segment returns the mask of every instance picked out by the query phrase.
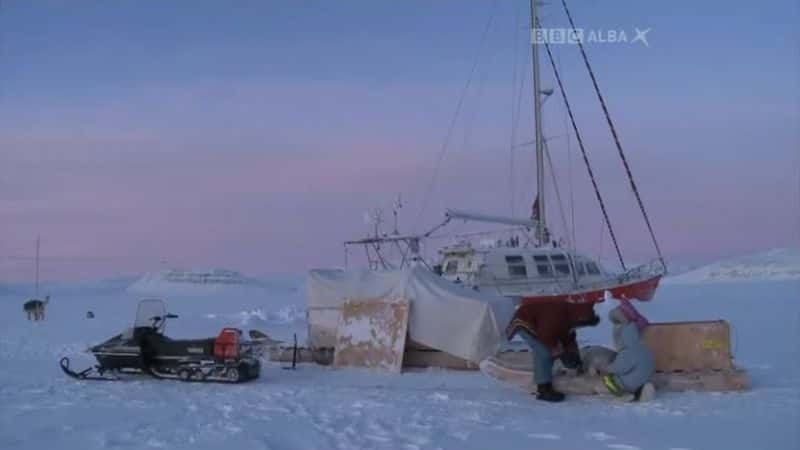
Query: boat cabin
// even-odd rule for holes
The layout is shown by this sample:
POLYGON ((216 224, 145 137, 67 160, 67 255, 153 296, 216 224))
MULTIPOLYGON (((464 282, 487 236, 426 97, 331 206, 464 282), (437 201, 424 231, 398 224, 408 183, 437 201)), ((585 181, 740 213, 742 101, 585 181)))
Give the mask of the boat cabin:
POLYGON ((441 276, 456 283, 462 283, 482 291, 492 291, 507 296, 522 296, 544 294, 555 294, 582 285, 589 285, 605 280, 609 276, 599 263, 585 256, 570 252, 566 249, 555 247, 521 247, 514 245, 516 241, 512 240, 506 243, 501 243, 490 246, 475 247, 465 242, 441 249, 441 276))

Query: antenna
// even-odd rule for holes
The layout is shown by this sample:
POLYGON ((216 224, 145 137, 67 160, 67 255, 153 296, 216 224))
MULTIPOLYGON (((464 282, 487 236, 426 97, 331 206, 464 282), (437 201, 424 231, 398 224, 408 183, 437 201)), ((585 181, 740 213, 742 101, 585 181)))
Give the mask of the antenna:
POLYGON ((35 271, 35 298, 39 298, 39 264, 40 242, 40 237, 41 236, 37 235, 36 244, 35 271))
POLYGON ((374 236, 379 238, 380 234, 380 228, 384 221, 383 216, 383 212, 380 208, 376 207, 369 215, 369 217, 371 224, 374 228, 374 236))

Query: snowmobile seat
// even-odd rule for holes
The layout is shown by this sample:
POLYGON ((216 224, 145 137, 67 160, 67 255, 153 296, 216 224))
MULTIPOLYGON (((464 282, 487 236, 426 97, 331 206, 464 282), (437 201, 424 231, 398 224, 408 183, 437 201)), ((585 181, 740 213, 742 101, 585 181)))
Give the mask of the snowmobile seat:
POLYGON ((142 350, 142 354, 147 358, 159 356, 164 356, 209 355, 213 352, 214 338, 196 339, 172 339, 150 329, 143 327, 139 327, 134 331, 134 335, 142 350))
POLYGON ((151 337, 150 342, 154 347, 159 356, 210 355, 212 351, 214 340, 213 338, 199 339, 174 339, 161 335, 155 335, 151 337))
POLYGON ((224 328, 219 334, 214 344, 214 357, 221 359, 226 360, 239 358, 239 342, 242 331, 235 328, 224 328))

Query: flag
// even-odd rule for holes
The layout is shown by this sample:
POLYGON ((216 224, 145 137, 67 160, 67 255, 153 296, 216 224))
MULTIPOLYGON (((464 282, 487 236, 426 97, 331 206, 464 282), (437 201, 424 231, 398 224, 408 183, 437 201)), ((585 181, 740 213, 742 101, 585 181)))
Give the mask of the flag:
POLYGON ((539 200, 538 193, 537 196, 532 206, 531 220, 537 223, 540 219, 540 215, 539 200))

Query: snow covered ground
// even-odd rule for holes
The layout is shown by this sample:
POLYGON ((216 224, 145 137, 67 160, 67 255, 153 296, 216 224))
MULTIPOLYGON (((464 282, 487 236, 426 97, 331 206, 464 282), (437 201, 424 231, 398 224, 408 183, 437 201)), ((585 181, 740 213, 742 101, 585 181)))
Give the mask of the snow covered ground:
MULTIPOLYGON (((53 297, 44 323, 27 322, 20 304, 31 293, 26 286, 4 286, 0 293, 0 449, 125 449, 148 448, 189 449, 349 449, 353 448, 406 449, 452 448, 465 449, 727 449, 800 449, 800 282, 709 283, 700 285, 667 284, 660 289, 655 300, 641 308, 653 321, 724 318, 732 323, 737 363, 750 371, 754 389, 743 394, 667 393, 648 404, 623 404, 599 398, 570 398, 562 404, 545 404, 474 372, 423 370, 394 375, 302 365, 295 371, 283 370, 280 364, 266 363, 259 381, 242 385, 188 384, 171 381, 79 382, 64 376, 56 364, 60 356, 77 352, 120 331, 132 321, 139 294, 126 291, 130 278, 103 282, 47 286, 53 297), (95 313, 95 319, 86 319, 88 309, 95 313)), ((213 335, 225 325, 259 329, 288 340, 295 331, 305 336, 304 293, 297 276, 282 284, 265 283, 258 289, 218 291, 208 295, 174 293, 166 298, 169 310, 181 316, 168 325, 168 335, 179 337, 213 335)), ((585 342, 609 342, 610 332, 606 323, 581 335, 585 342)))

